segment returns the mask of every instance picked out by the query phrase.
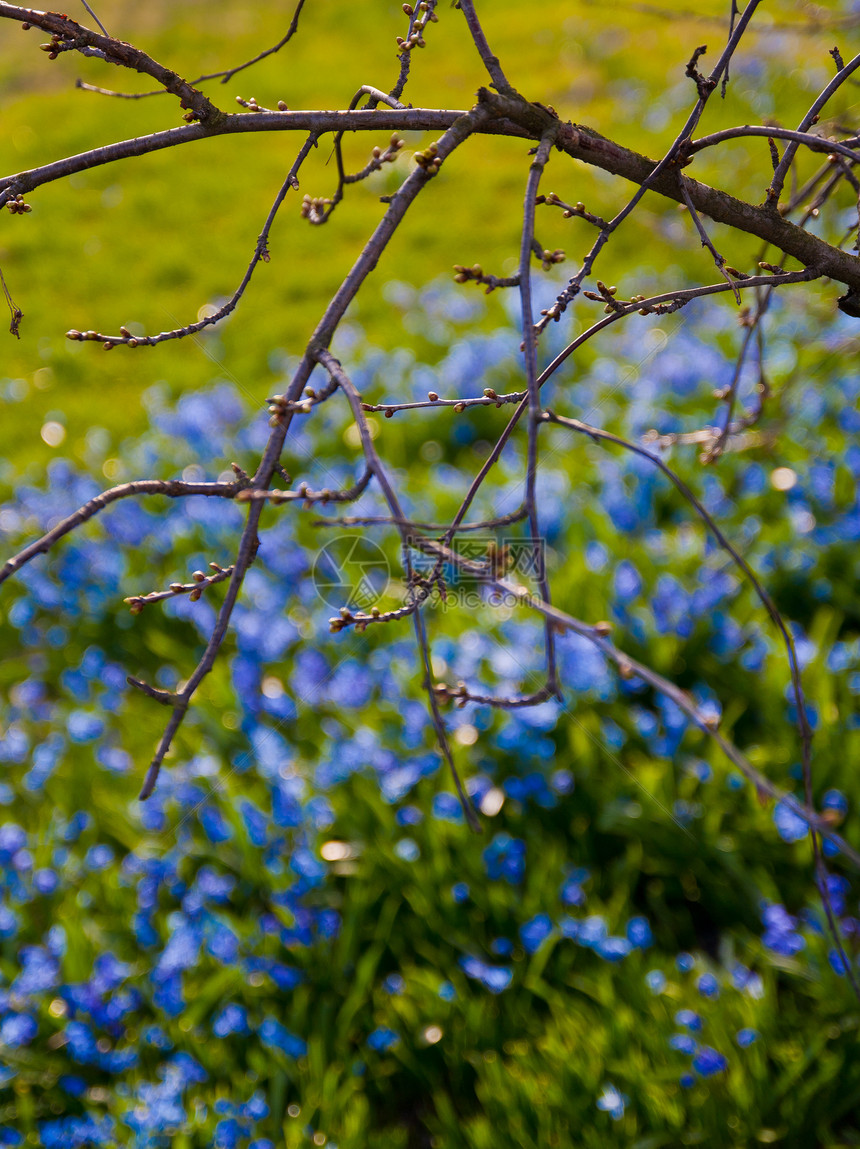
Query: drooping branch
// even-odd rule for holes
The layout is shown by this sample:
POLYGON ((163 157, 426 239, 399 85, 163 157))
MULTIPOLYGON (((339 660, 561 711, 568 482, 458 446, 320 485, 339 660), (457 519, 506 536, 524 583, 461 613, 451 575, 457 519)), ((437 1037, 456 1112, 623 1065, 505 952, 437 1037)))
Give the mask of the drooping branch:
POLYGON ((162 65, 133 45, 93 31, 62 14, 41 11, 0 2, 0 19, 10 19, 41 28, 52 35, 53 39, 48 47, 51 58, 64 51, 74 50, 90 55, 97 55, 106 61, 150 76, 167 92, 179 97, 182 107, 189 109, 189 116, 206 125, 215 126, 226 115, 202 93, 170 69, 162 65))
POLYGON ((178 498, 197 495, 234 499, 242 488, 241 481, 229 483, 191 483, 179 480, 164 480, 148 479, 129 482, 100 493, 23 550, 5 562, 0 571, 0 584, 38 555, 47 553, 55 543, 116 501, 122 499, 142 495, 161 495, 170 498, 178 498))

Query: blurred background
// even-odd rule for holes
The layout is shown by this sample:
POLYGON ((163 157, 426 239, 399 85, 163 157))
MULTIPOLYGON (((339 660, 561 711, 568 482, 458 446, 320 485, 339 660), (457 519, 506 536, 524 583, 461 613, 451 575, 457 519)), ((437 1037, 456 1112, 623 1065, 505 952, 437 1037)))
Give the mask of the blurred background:
MULTIPOLYGON (((120 502, 3 585, 0 601, 0 866, 0 1145, 268 1146, 845 1145, 860 1143, 856 999, 844 974, 857 955, 857 874, 828 846, 828 891, 845 940, 841 955, 826 931, 806 824, 758 795, 666 696, 617 675, 589 645, 569 633, 558 642, 565 702, 505 713, 472 704, 444 712, 458 766, 483 817, 480 837, 467 828, 430 728, 411 628, 401 623, 330 635, 317 564, 324 545, 344 557, 357 538, 380 550, 391 576, 379 605, 402 599, 400 543, 391 530, 316 525, 337 509, 270 508, 222 658, 199 692, 151 800, 136 797, 166 712, 125 685, 129 673, 168 690, 189 675, 208 637, 223 590, 130 614, 122 601, 232 560, 243 516, 226 502, 120 502)), ((234 291, 301 140, 269 133, 209 140, 91 171, 28 193, 32 214, 2 217, 0 269, 24 320, 0 357, 0 536, 6 558, 105 487, 136 477, 215 479, 235 462, 253 471, 267 433, 266 397, 284 390, 311 331, 430 134, 408 133, 400 160, 348 192, 324 228, 300 218, 301 194, 331 195, 337 167, 324 139, 276 218, 269 251, 235 313, 211 332, 152 348, 104 350, 65 339, 66 329, 155 333, 196 320, 234 291)), ((745 438, 711 467, 683 440, 663 452, 763 580, 794 632, 812 719, 815 802, 856 848, 859 658, 856 322, 835 309, 841 286, 819 280, 777 292, 740 376, 739 411, 764 410, 745 438)), ((800 748, 784 648, 750 588, 651 462, 545 427, 538 502, 555 603, 586 621, 611 620, 616 644, 690 691, 769 779, 801 796, 800 748)), ((452 282, 456 263, 507 276, 516 269, 529 148, 520 140, 483 137, 461 147, 417 200, 332 343, 368 403, 522 390, 518 297, 452 282)), ((708 72, 726 39, 729 4, 564 3, 541 9, 499 0, 479 10, 489 42, 518 91, 656 160, 670 147, 696 97, 684 68, 698 45, 708 72)), ((666 316, 631 317, 584 346, 554 378, 546 404, 627 437, 684 435, 718 423, 745 332, 727 294, 666 316)), ((95 60, 39 52, 45 33, 0 23, 3 174, 183 122, 173 98, 117 99, 75 88, 76 81, 141 93, 148 83, 95 60)), ((205 92, 228 113, 252 96, 265 107, 342 108, 363 83, 390 89, 407 20, 399 4, 308 1, 295 38, 278 54, 205 92)), ((778 2, 757 13, 733 63, 726 98, 712 97, 697 135, 742 123, 796 124, 858 38, 852 6, 778 2)), ((249 60, 284 35, 293 11, 276 4, 98 3, 104 27, 190 79, 249 60)), ((542 631, 533 618, 489 603, 450 570, 451 598, 426 610, 435 679, 482 692, 525 694, 542 684, 542 631)), ((506 409, 372 417, 377 447, 415 519, 446 522, 506 423, 506 409)), ((679 208, 649 194, 601 255, 597 274, 624 298, 719 281, 712 259, 679 208)), ((440 5, 403 97, 416 106, 469 108, 486 78, 459 11, 440 5)), ((348 487, 362 471, 357 432, 338 395, 292 429, 283 460, 295 485, 348 487)), ((766 140, 738 140, 698 155, 688 174, 758 204, 773 172, 766 140)), ((536 306, 549 306, 597 234, 583 221, 539 208, 537 239, 568 259, 535 277, 536 306)), ((633 191, 623 182, 554 155, 541 187, 609 219, 633 191)), ((524 440, 515 436, 474 507, 475 518, 510 514, 523 500, 524 440)), ((845 181, 809 226, 831 242, 853 243, 858 197, 845 181)), ((581 299, 541 339, 542 364, 603 315, 602 305, 581 299)), ((705 221, 728 263, 749 273, 779 253, 705 221)), ((849 81, 829 103, 821 131, 856 131, 858 89, 849 81)), ((346 167, 357 171, 386 132, 345 139, 346 167)), ((521 543, 522 525, 480 535, 480 546, 521 543)), ((346 514, 386 514, 373 488, 346 514)), ((813 177, 821 157, 800 156, 792 188, 813 177)))

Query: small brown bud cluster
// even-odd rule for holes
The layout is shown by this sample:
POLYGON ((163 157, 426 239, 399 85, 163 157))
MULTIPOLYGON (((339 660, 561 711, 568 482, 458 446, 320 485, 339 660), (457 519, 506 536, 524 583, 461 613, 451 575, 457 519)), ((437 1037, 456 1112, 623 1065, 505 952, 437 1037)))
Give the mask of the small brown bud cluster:
POLYGON ((438 145, 434 142, 421 152, 416 152, 413 157, 417 165, 425 170, 429 176, 433 176, 437 174, 442 163, 442 159, 438 155, 438 145))
POLYGON ((330 213, 332 202, 331 198, 314 197, 304 194, 301 209, 301 217, 308 220, 312 225, 324 224, 330 213))
POLYGON ((47 53, 50 60, 56 59, 64 47, 63 40, 58 34, 54 34, 50 42, 40 44, 40 50, 47 53))
POLYGON ((617 286, 607 287, 602 281, 598 280, 597 283, 598 293, 588 291, 584 291, 583 294, 586 298, 596 301, 603 301, 605 304, 604 312, 608 314, 615 312, 619 312, 624 310, 624 305, 614 298, 618 290, 617 286))
POLYGON ((7 201, 6 206, 8 207, 10 214, 23 214, 31 212, 31 206, 24 201, 23 195, 19 194, 14 198, 7 201))
POLYGON ((549 271, 553 265, 563 262, 566 257, 565 252, 561 249, 557 249, 550 251, 544 248, 541 254, 542 268, 545 271, 549 271))
POLYGON ((384 149, 377 145, 373 147, 371 154, 371 159, 367 169, 368 172, 380 170, 383 163, 394 162, 404 145, 404 141, 397 132, 392 132, 388 145, 384 149))
POLYGON ((437 684, 433 686, 433 692, 437 696, 437 700, 443 702, 456 701, 458 709, 464 709, 469 700, 468 689, 464 681, 460 681, 455 688, 443 683, 437 684))
POLYGON ((269 416, 269 425, 275 427, 281 424, 285 416, 296 413, 307 414, 313 409, 313 398, 308 398, 295 402, 289 400, 285 395, 279 394, 267 399, 269 416))
POLYGON ((415 7, 409 3, 402 4, 402 11, 410 18, 410 31, 406 38, 398 36, 396 40, 400 53, 411 52, 415 47, 423 48, 427 45, 423 35, 427 22, 438 22, 438 18, 433 10, 435 6, 435 0, 423 0, 415 7))
POLYGON ((357 632, 362 633, 372 621, 382 619, 383 615, 379 608, 374 607, 367 613, 360 611, 354 614, 347 607, 341 607, 338 617, 329 618, 330 633, 338 633, 353 624, 357 632))
MULTIPOLYGON (((251 112, 261 112, 265 110, 257 104, 256 99, 252 96, 247 101, 237 95, 236 101, 239 105, 245 107, 251 112)), ((283 108, 279 110, 286 110, 286 104, 283 108)))
POLYGON ((459 284, 463 284, 473 280, 480 282, 485 275, 481 264, 477 263, 469 267, 462 265, 454 265, 455 274, 454 281, 459 284))
POLYGON ((565 203, 555 192, 551 192, 546 195, 538 195, 535 200, 535 204, 546 204, 562 208, 563 218, 579 217, 602 229, 606 228, 607 224, 601 217, 594 215, 586 210, 584 203, 578 201, 574 204, 565 203))

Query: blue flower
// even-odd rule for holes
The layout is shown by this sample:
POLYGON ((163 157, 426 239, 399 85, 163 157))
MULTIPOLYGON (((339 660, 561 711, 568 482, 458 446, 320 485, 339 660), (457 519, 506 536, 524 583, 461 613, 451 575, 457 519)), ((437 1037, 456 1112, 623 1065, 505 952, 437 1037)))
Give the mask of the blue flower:
POLYGON ((201 940, 200 928, 195 924, 183 919, 174 930, 152 973, 153 980, 161 982, 178 972, 189 968, 196 964, 201 940))
POLYGON ((19 956, 22 968, 12 987, 14 992, 21 995, 27 995, 41 993, 57 984, 59 976, 59 963, 46 949, 36 946, 28 946, 22 949, 19 956))
POLYGON ((267 839, 267 821, 261 810, 248 800, 242 800, 239 808, 249 838, 252 844, 257 847, 265 846, 267 839))
POLYGON ((186 1052, 179 1052, 172 1057, 168 1063, 171 1072, 181 1083, 183 1087, 192 1084, 198 1084, 207 1081, 208 1075, 196 1059, 186 1052))
POLYGON ((15 853, 26 845, 27 839, 26 832, 17 823, 5 823, 0 828, 0 863, 8 864, 15 853))
POLYGON ((86 1081, 81 1077, 74 1075, 64 1075, 59 1078, 58 1083, 63 1091, 73 1097, 78 1098, 84 1095, 88 1087, 86 1081))
POLYGON ((704 1046, 699 1050, 692 1063, 692 1067, 701 1077, 708 1077, 725 1071, 728 1066, 728 1060, 721 1054, 709 1046, 704 1046))
POLYGON ((240 1005, 233 1003, 227 1003, 218 1013, 212 1021, 212 1029, 216 1037, 222 1038, 234 1033, 245 1034, 249 1032, 246 1010, 240 1005))
POLYGON ((182 1013, 185 1008, 181 973, 177 972, 158 981, 153 996, 153 1002, 155 1006, 169 1017, 175 1017, 182 1013))
POLYGON ((626 938, 610 936, 597 939, 593 946, 594 952, 604 960, 612 962, 620 961, 631 953, 633 948, 630 941, 626 938))
POLYGON ((49 868, 40 868, 35 871, 33 875, 33 885, 37 892, 43 895, 49 895, 55 891, 59 884, 59 879, 55 871, 49 868))
POLYGON ((239 940, 236 934, 222 922, 214 918, 207 926, 206 951, 223 964, 232 964, 237 960, 239 951, 239 940))
MULTIPOLYGON (((833 874, 826 874, 823 883, 833 913, 839 916, 845 913, 846 905, 846 896, 850 889, 850 883, 843 875, 833 874)), ((819 882, 819 889, 823 884, 819 882)))
POLYGON ((846 815, 849 807, 848 801, 845 795, 840 791, 835 789, 831 789, 826 792, 822 799, 821 806, 822 810, 826 810, 831 812, 830 820, 832 824, 839 825, 846 815))
POLYGON ((584 904, 586 900, 586 896, 579 882, 569 878, 564 883, 561 890, 561 900, 564 905, 571 906, 580 906, 584 904))
POLYGON ((218 1122, 215 1128, 213 1140, 214 1149, 236 1149, 243 1134, 242 1130, 237 1120, 233 1117, 218 1122))
POLYGON ((300 847, 294 851, 290 861, 290 867, 296 874, 304 879, 311 885, 316 886, 322 882, 327 872, 325 864, 314 856, 310 850, 304 847, 300 847))
POLYGON ((772 951, 783 956, 793 956, 805 947, 805 940, 796 930, 797 921, 788 914, 783 906, 778 904, 773 905, 767 904, 762 911, 762 919, 766 928, 762 938, 763 944, 772 951))
POLYGON ((103 844, 98 844, 91 847, 87 852, 84 862, 85 868, 95 871, 100 871, 106 869, 114 861, 114 851, 109 845, 103 844))
POLYGON ((104 720, 98 716, 83 710, 75 710, 69 716, 67 722, 67 729, 69 737, 72 742, 80 744, 93 741, 101 737, 104 731, 104 720))
POLYGON ((580 945, 587 948, 593 948, 607 937, 607 927, 604 918, 599 915, 591 915, 579 923, 577 934, 577 939, 580 945))
POLYGON ((606 1084, 601 1095, 596 1103, 598 1109, 608 1113, 613 1120, 618 1120, 622 1118, 629 1098, 620 1092, 614 1084, 606 1084))
POLYGON ((66 1046, 74 1062, 82 1065, 97 1064, 99 1057, 95 1035, 89 1025, 81 1021, 71 1020, 65 1027, 66 1046))
POLYGON ((255 1121, 263 1120, 269 1115, 270 1109, 264 1097, 261 1093, 255 1093, 244 1105, 240 1107, 240 1114, 246 1118, 255 1121))
POLYGON ((279 1050, 292 1059, 296 1059, 303 1056, 307 1051, 306 1043, 300 1038, 293 1034, 272 1017, 266 1017, 258 1029, 258 1034, 263 1044, 269 1048, 279 1050))
POLYGON ((417 843, 411 838, 406 837, 401 839, 395 844, 394 853, 402 860, 408 862, 415 862, 420 856, 420 849, 417 843))
POLYGON ((217 845, 232 838, 233 833, 232 829, 227 823, 218 809, 211 806, 204 806, 197 811, 197 816, 206 835, 210 842, 217 845))
POLYGON ((20 1013, 13 1013, 6 1016, 0 1024, 0 1044, 13 1048, 28 1045, 36 1035, 38 1028, 36 1020, 28 1014, 20 1013))
POLYGON ((118 960, 109 950, 97 956, 93 964, 93 973, 89 982, 98 994, 110 993, 131 975, 131 967, 126 963, 118 960))
POLYGON ((630 918, 627 924, 626 931, 626 936, 633 947, 645 949, 653 944, 653 938, 649 922, 646 918, 642 916, 630 918))
POLYGON ((468 977, 475 979, 485 986, 489 991, 495 994, 503 992, 511 983, 513 974, 510 967, 494 967, 473 956, 465 956, 460 959, 459 964, 468 977))
POLYGON ((669 1043, 670 1047, 683 1053, 691 1055, 696 1053, 698 1045, 694 1038, 688 1034, 674 1034, 669 1039, 669 1043))
POLYGON ((512 838, 508 833, 498 833, 483 853, 483 857, 489 879, 496 880, 502 878, 514 886, 522 881, 525 873, 525 843, 521 840, 512 838))
POLYGON ((782 839, 787 842, 793 842, 801 840, 807 836, 809 829, 807 821, 797 813, 785 801, 781 801, 776 806, 773 813, 773 820, 782 839))
POLYGON ((759 1034, 754 1028, 743 1028, 736 1034, 736 1043, 742 1048, 747 1048, 759 1039, 759 1034))
POLYGON ((382 1053, 387 1051, 397 1045, 400 1040, 399 1035, 392 1029, 385 1027, 378 1027, 367 1037, 367 1044, 376 1051, 382 1053))
POLYGON ((704 973, 699 978, 697 982, 697 989, 702 996, 710 998, 715 998, 719 996, 720 988, 717 978, 712 973, 704 973))
POLYGON ((398 810, 396 816, 396 821, 402 826, 419 824, 423 819, 423 814, 418 807, 412 805, 408 805, 398 810))
POLYGON ((433 815, 436 819, 460 824, 464 819, 462 806, 456 795, 448 792, 440 792, 434 796, 432 806, 433 815))
POLYGON ((542 913, 537 915, 532 919, 521 926, 519 930, 520 938, 527 953, 532 954, 536 952, 552 933, 552 922, 548 914, 542 913))
POLYGON ((665 974, 660 970, 655 969, 648 972, 645 976, 645 982, 650 991, 654 994, 660 994, 666 989, 667 981, 665 974))
POLYGON ((831 948, 828 953, 828 960, 835 973, 840 976, 846 976, 847 970, 845 962, 840 951, 835 948, 831 948))
POLYGON ((674 1016, 675 1023, 684 1027, 693 1032, 697 1032, 701 1030, 703 1026, 703 1020, 700 1015, 689 1009, 683 1009, 676 1012, 674 1016))

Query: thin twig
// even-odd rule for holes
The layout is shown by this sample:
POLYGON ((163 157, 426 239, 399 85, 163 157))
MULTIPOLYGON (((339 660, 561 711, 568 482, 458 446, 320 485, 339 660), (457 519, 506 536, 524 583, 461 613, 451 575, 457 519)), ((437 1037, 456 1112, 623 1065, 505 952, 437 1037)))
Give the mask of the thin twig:
POLYGON ((178 498, 198 495, 234 499, 241 489, 241 482, 221 483, 190 483, 179 480, 161 480, 149 479, 129 482, 100 493, 23 550, 5 562, 0 571, 0 584, 38 555, 47 553, 56 542, 117 500, 140 495, 161 495, 170 498, 178 498))
MULTIPOLYGON (((844 66, 818 96, 802 120, 798 128, 799 132, 805 133, 809 127, 817 121, 819 114, 831 97, 860 65, 860 54, 857 54, 848 64, 844 66)), ((798 147, 797 141, 790 141, 768 189, 766 202, 775 209, 783 188, 786 175, 792 163, 798 147)))

